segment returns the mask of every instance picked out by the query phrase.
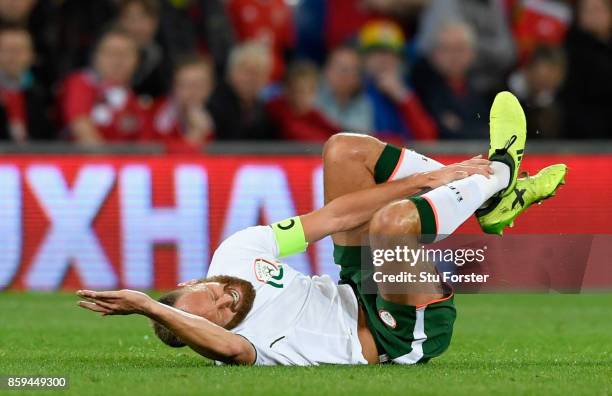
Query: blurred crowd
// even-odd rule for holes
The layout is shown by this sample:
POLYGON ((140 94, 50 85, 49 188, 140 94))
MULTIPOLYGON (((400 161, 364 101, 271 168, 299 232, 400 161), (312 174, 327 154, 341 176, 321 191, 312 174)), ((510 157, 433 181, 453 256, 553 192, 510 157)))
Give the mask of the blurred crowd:
POLYGON ((0 0, 0 139, 21 143, 36 140, 66 140, 89 146, 113 142, 159 142, 176 149, 197 148, 211 141, 244 140, 286 140, 319 142, 342 130, 381 136, 394 140, 479 139, 488 136, 488 107, 496 92, 508 88, 525 104, 530 138, 575 139, 612 138, 612 0, 122 0, 0 0))

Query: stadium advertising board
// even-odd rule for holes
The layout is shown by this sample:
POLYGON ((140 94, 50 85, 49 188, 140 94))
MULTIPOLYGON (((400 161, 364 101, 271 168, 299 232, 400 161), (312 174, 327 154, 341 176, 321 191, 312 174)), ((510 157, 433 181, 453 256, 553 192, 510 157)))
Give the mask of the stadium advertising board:
MULTIPOLYGON (((124 156, 4 156, 0 164, 0 288, 50 290, 64 288, 108 288, 169 289, 179 281, 204 276, 212 253, 220 241, 235 232, 251 225, 269 223, 320 207, 323 202, 322 166, 320 158, 312 156, 238 157, 164 156, 160 157, 124 156)), ((563 193, 525 216, 510 233, 549 234, 612 234, 612 209, 606 200, 612 195, 612 174, 598 170, 612 169, 612 156, 585 156, 531 155, 523 167, 528 170, 535 170, 549 163, 562 161, 568 164, 570 171, 563 193)), ((310 247, 307 253, 286 259, 288 264, 306 274, 326 273, 334 275, 339 271, 333 263, 331 241, 327 238, 310 247)), ((472 219, 460 229, 465 233, 478 233, 478 226, 472 219)), ((444 164, 462 160, 460 156, 444 156, 439 158, 444 164)))

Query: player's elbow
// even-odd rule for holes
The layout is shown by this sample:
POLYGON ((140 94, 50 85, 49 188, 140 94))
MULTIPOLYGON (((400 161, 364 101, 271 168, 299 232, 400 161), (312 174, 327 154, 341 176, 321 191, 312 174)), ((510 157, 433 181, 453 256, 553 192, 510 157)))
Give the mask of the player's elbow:
POLYGON ((256 356, 253 346, 246 339, 242 339, 241 342, 230 342, 225 344, 219 352, 223 358, 216 360, 221 360, 228 364, 252 365, 255 362, 256 356))
POLYGON ((228 364, 252 364, 248 360, 248 352, 245 347, 241 345, 237 345, 227 341, 218 341, 212 346, 204 342, 190 342, 189 345, 192 349, 203 357, 228 364))

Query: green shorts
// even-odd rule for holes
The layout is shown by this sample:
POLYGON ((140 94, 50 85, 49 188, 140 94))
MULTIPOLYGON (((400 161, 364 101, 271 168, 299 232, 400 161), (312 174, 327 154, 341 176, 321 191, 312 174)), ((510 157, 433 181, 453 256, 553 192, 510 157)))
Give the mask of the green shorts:
POLYGON ((423 363, 442 354, 448 347, 452 337, 453 327, 456 316, 453 293, 450 289, 446 297, 423 306, 418 307, 393 303, 384 299, 378 294, 363 293, 363 283, 372 277, 370 272, 361 268, 361 246, 344 246, 334 245, 334 258, 336 263, 341 266, 340 283, 351 285, 366 314, 367 322, 378 348, 381 363, 388 362, 403 364, 423 363))

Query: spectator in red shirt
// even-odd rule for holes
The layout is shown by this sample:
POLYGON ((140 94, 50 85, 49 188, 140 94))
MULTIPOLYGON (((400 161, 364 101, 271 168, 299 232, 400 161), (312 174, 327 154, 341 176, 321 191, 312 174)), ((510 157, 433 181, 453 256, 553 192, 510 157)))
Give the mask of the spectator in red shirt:
POLYGON ((31 34, 22 27, 5 27, 0 30, 0 98, 6 113, 8 124, 5 133, 0 133, 0 139, 6 139, 21 143, 31 140, 48 140, 53 138, 55 134, 48 117, 47 110, 48 101, 44 92, 36 82, 30 70, 35 57, 31 34))
POLYGON ((138 48, 132 37, 120 30, 114 29, 103 35, 94 51, 92 68, 76 72, 68 76, 64 84, 60 103, 64 120, 71 137, 79 143, 87 145, 97 145, 105 142, 134 141, 140 139, 144 121, 143 112, 136 96, 130 87, 130 82, 138 61, 138 48))
POLYGON ((286 140, 293 140, 307 142, 322 142, 328 139, 331 135, 341 130, 316 109, 316 104, 319 76, 316 66, 309 63, 297 63, 289 69, 285 88, 287 92, 268 103, 268 111, 278 128, 281 137, 286 140))
POLYGON ((285 0, 228 0, 228 10, 236 32, 240 41, 249 41, 256 40, 269 46, 273 53, 274 61, 272 75, 272 81, 279 81, 284 74, 286 53, 295 47, 295 31, 292 10, 285 0))
POLYGON ((213 67, 209 61, 200 57, 192 57, 184 60, 176 66, 174 74, 174 82, 171 96, 160 101, 154 106, 151 116, 151 125, 152 139, 164 142, 172 149, 197 148, 213 137, 214 129, 214 124, 206 106, 208 100, 212 91, 213 83, 213 67))

